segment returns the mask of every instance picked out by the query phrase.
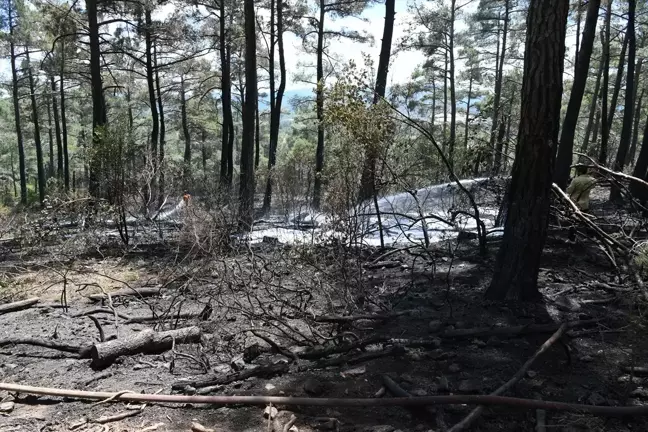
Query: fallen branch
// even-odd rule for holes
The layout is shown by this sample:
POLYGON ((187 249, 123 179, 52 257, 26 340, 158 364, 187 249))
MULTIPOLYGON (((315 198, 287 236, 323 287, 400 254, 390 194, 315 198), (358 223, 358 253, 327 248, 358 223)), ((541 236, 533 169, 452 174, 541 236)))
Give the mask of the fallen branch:
POLYGON ((127 339, 116 340, 100 343, 96 343, 91 347, 90 356, 92 360, 91 367, 95 369, 101 369, 109 366, 118 358, 125 355, 131 355, 143 353, 157 354, 171 349, 174 339, 176 343, 190 343, 199 342, 201 337, 201 329, 195 326, 162 332, 155 332, 151 329, 147 329, 134 336, 127 339))
POLYGON ((39 298, 32 298, 24 300, 5 304, 0 305, 0 314, 2 314, 22 310, 28 308, 36 304, 40 301, 39 298))
POLYGON ((72 318, 76 318, 84 316, 92 315, 97 314, 102 314, 117 315, 118 317, 128 321, 132 318, 130 316, 105 308, 96 308, 70 315, 72 318))
POLYGON ((28 337, 0 338, 0 347, 10 345, 28 345, 37 346, 80 355, 80 358, 88 358, 90 350, 89 346, 72 345, 51 340, 46 340, 28 337))
POLYGON ((107 423, 121 420, 138 415, 142 412, 146 405, 143 405, 142 407, 136 410, 127 411, 110 416, 103 416, 90 421, 93 423, 103 424, 107 423))
MULTIPOLYGON (((464 404, 498 406, 506 406, 524 409, 539 409, 585 413, 602 416, 648 416, 648 405, 628 406, 601 406, 500 396, 484 395, 451 395, 404 398, 326 398, 267 396, 228 396, 218 395, 202 396, 126 393, 115 397, 114 401, 143 402, 155 402, 189 404, 229 405, 234 404, 263 406, 267 404, 293 406, 359 407, 412 406, 451 405, 464 404)), ((116 393, 37 387, 7 383, 0 383, 0 390, 11 392, 78 399, 103 400, 114 397, 116 393)))
POLYGON ((188 387, 199 388, 211 386, 225 385, 237 381, 241 381, 253 377, 260 377, 267 378, 288 372, 290 366, 286 363, 277 363, 277 364, 266 366, 260 366, 253 368, 240 371, 235 373, 222 375, 198 381, 185 381, 177 382, 172 385, 172 390, 183 390, 188 387))
POLYGON ((157 315, 137 316, 127 318, 126 324, 151 322, 164 320, 187 319, 191 319, 196 318, 201 316, 200 312, 197 313, 193 312, 184 312, 179 314, 157 315))
MULTIPOLYGON (((540 347, 529 360, 526 361, 520 369, 516 372, 514 376, 492 393, 491 396, 498 396, 510 390, 516 383, 522 379, 533 363, 557 341, 563 336, 567 329, 567 324, 562 324, 556 332, 544 343, 540 347)), ((475 408, 461 421, 453 426, 448 432, 457 432, 465 430, 471 426, 481 415, 484 409, 483 404, 475 408)))
POLYGON ((384 314, 371 314, 359 315, 337 316, 332 316, 328 315, 318 316, 314 317, 314 321, 318 322, 335 323, 341 323, 352 322, 362 320, 369 320, 382 321, 387 320, 412 313, 413 311, 399 311, 401 312, 396 312, 384 314))
MULTIPOLYGON (((115 291, 109 293, 112 299, 123 297, 133 296, 141 298, 154 296, 160 294, 161 291, 160 288, 148 287, 142 288, 126 288, 115 291)), ((87 298, 92 301, 102 301, 108 299, 108 295, 103 293, 99 294, 93 294, 88 296, 87 298)))

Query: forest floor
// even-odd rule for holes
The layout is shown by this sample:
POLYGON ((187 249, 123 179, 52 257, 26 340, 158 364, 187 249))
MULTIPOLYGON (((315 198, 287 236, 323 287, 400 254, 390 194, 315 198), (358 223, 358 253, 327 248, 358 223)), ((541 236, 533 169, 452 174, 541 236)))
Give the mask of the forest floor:
MULTIPOLYGON (((644 316, 648 306, 639 299, 632 277, 618 274, 605 256, 589 243, 568 241, 564 231, 556 230, 548 241, 538 282, 545 301, 541 304, 494 304, 482 299, 492 274, 497 243, 490 244, 488 257, 479 256, 474 242, 442 243, 430 254, 398 252, 383 258, 374 250, 350 251, 335 246, 306 248, 264 243, 216 257, 192 255, 172 244, 123 254, 107 250, 64 259, 56 255, 56 245, 22 251, 2 246, 0 304, 37 296, 41 301, 33 307, 0 315, 0 379, 6 383, 90 391, 240 395, 270 395, 353 398, 376 397, 386 374, 413 396, 452 394, 489 394, 509 379, 554 331, 532 331, 537 325, 585 320, 589 325, 570 330, 567 337, 544 353, 507 396, 610 406, 648 404, 648 380, 625 373, 624 366, 648 366, 648 346, 644 316), (159 331, 195 325, 202 329, 202 344, 179 344, 164 353, 126 355, 101 370, 91 369, 90 360, 44 347, 1 343, 9 338, 37 338, 79 345, 99 343, 98 328, 88 315, 95 316, 106 336, 127 339, 149 327, 159 331), (142 297, 129 296, 94 302, 88 296, 119 289, 159 288, 159 295, 142 297), (278 364, 286 366, 277 373, 237 380, 237 373, 278 364), (213 377, 216 384, 204 391, 196 381, 213 377), (377 342, 358 349, 344 349, 368 338, 377 342), (282 348, 274 350, 250 328, 282 348), (59 307, 64 287, 69 310, 59 307), (346 321, 338 317, 349 314, 357 318, 346 321), (201 314, 209 303, 211 315, 201 314), (152 318, 138 323, 138 317, 152 318)), ((279 410, 274 423, 264 418, 264 407, 152 403, 143 408, 120 402, 97 403, 0 391, 0 431, 190 431, 193 421, 217 431, 280 431, 294 413, 297 431, 438 431, 463 419, 473 406, 447 406, 435 412, 394 407, 275 407, 279 410), (135 415, 101 424, 101 418, 127 412, 135 415)), ((548 411, 545 431, 625 431, 648 430, 645 418, 612 418, 548 411)), ((530 431, 536 427, 537 411, 494 406, 486 409, 471 431, 530 431)))

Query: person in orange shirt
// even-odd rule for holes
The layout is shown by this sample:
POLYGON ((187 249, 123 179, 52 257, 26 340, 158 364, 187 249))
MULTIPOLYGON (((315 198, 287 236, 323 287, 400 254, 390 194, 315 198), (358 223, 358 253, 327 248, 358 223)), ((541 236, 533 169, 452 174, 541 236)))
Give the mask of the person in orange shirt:
POLYGON ((185 191, 183 195, 183 201, 184 201, 186 206, 190 205, 189 204, 190 198, 191 200, 191 195, 189 193, 185 191))

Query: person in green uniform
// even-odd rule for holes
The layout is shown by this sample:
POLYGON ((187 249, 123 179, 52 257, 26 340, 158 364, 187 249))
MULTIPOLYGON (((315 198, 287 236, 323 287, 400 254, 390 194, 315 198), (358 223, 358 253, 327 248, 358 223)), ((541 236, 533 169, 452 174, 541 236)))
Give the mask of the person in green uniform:
POLYGON ((596 179, 588 173, 588 169, 585 167, 579 167, 577 170, 577 175, 571 182, 566 191, 570 198, 577 206, 581 211, 585 211, 589 210, 590 200, 590 193, 596 183, 596 179))

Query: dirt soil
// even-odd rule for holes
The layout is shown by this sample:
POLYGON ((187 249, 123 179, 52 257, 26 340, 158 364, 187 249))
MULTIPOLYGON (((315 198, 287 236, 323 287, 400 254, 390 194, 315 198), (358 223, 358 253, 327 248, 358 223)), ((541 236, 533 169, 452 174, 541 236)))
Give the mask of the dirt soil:
MULTIPOLYGON (((452 394, 488 394, 507 381, 552 333, 541 333, 459 338, 443 337, 444 332, 460 329, 493 328, 597 319, 595 323, 575 329, 543 355, 507 396, 612 406, 644 404, 646 379, 624 373, 623 366, 647 366, 648 342, 645 337, 645 303, 639 300, 640 292, 615 290, 636 287, 631 277, 617 274, 604 254, 583 239, 570 243, 564 230, 554 230, 544 255, 539 283, 545 302, 538 305, 488 303, 482 297, 491 277, 497 242, 490 243, 490 256, 478 257, 474 243, 442 243, 432 253, 397 252, 381 258, 379 251, 347 251, 334 245, 314 249, 264 244, 219 255, 199 256, 170 244, 122 253, 106 250, 73 257, 57 256, 57 245, 23 251, 5 247, 1 264, 1 303, 39 296, 37 306, 0 315, 0 382, 91 391, 193 394, 202 391, 189 382, 278 363, 287 363, 288 373, 233 382, 210 388, 207 394, 327 397, 374 397, 381 389, 385 373, 413 396, 452 394), (203 331, 202 344, 178 344, 172 353, 126 355, 104 370, 92 370, 89 359, 39 346, 3 344, 7 337, 32 337, 79 345, 99 343, 97 326, 84 314, 99 308, 103 311, 94 314, 107 337, 128 338, 149 327, 159 331, 196 325, 203 331), (160 287, 160 296, 111 298, 114 310, 127 317, 156 316, 150 322, 129 324, 124 317, 116 317, 108 302, 92 302, 87 296, 128 288, 160 287), (298 358, 313 349, 338 347, 368 337, 382 338, 383 342, 311 360, 298 358), (324 315, 388 315, 387 319, 330 323, 321 321, 324 315), (255 329, 281 347, 296 354, 283 355, 249 330, 255 329), (399 346, 394 340, 428 340, 426 347, 399 346), (64 289, 69 309, 59 307, 64 289), (188 318, 178 317, 178 313, 194 314, 188 318)), ((131 417, 102 424, 96 420, 140 408, 138 404, 92 402, 0 393, 0 431, 190 431, 193 421, 218 431, 279 431, 294 413, 296 431, 438 431, 459 421, 472 409, 468 406, 448 406, 434 413, 402 408, 335 408, 279 406, 276 424, 264 418, 264 407, 150 404, 131 417)), ((546 431, 627 431, 648 430, 645 418, 605 418, 588 415, 546 412, 546 431)), ((486 409, 471 431, 530 431, 536 427, 537 411, 496 407, 486 409)))

